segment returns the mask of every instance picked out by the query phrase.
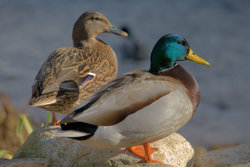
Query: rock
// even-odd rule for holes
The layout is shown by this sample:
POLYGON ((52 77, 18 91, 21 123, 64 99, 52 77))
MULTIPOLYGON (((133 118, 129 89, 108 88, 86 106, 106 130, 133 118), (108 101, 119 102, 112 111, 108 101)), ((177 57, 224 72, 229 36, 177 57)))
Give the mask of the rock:
POLYGON ((201 156, 202 155, 208 152, 206 148, 201 146, 196 146, 195 148, 194 146, 195 153, 195 157, 201 156))
POLYGON ((152 157, 158 161, 167 162, 165 163, 176 167, 183 167, 187 166, 188 167, 192 166, 192 165, 194 158, 194 150, 191 145, 184 137, 179 134, 175 133, 174 133, 169 136, 151 144, 152 147, 160 149, 157 152, 153 153, 152 157))
POLYGON ((228 148, 240 145, 236 143, 231 143, 229 144, 215 144, 211 146, 210 150, 215 150, 228 148))
POLYGON ((247 163, 238 165, 234 166, 236 165, 230 167, 250 167, 250 162, 247 163))
POLYGON ((6 159, 0 159, 0 167, 48 167, 48 163, 47 160, 38 158, 27 158, 23 159, 16 159, 12 160, 6 159))
POLYGON ((244 164, 246 164, 250 162, 250 144, 242 144, 244 145, 235 146, 230 148, 222 149, 217 150, 209 152, 200 156, 196 158, 194 166, 197 167, 216 167, 237 166, 237 167, 242 165, 245 167, 244 164))
POLYGON ((172 166, 163 164, 151 163, 137 163, 141 160, 138 160, 138 159, 131 156, 131 155, 124 154, 120 154, 118 155, 113 157, 109 160, 108 160, 111 167, 174 167, 172 166))
POLYGON ((58 166, 64 167, 81 166, 97 166, 128 167, 136 167, 145 166, 143 167, 160 166, 171 166, 180 167, 189 166, 192 164, 192 160, 194 156, 194 151, 192 147, 189 142, 184 139, 181 135, 175 133, 165 138, 151 144, 151 146, 157 148, 158 150, 152 154, 153 159, 164 162, 166 164, 158 164, 140 163, 140 158, 128 152, 123 149, 101 149, 92 147, 77 140, 66 138, 56 138, 52 137, 53 131, 59 127, 53 126, 48 127, 35 129, 25 142, 19 149, 16 153, 13 158, 15 159, 20 158, 42 158, 48 160, 49 166, 57 167, 58 166))

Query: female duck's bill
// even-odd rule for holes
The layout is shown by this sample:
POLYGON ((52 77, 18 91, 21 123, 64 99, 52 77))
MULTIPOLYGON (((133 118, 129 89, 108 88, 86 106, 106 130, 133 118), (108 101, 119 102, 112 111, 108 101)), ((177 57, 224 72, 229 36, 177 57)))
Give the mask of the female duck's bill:
POLYGON ((110 25, 109 29, 105 32, 111 33, 125 37, 129 35, 125 32, 119 29, 117 29, 114 25, 110 25))

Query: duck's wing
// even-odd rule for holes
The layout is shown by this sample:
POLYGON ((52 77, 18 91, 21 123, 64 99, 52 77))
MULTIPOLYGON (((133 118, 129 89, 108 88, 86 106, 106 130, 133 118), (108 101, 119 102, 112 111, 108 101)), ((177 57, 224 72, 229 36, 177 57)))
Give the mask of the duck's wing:
MULTIPOLYGON (((79 91, 79 86, 92 79, 96 75, 91 72, 89 66, 86 64, 87 58, 84 53, 79 51, 79 49, 70 47, 64 47, 66 48, 61 48, 53 52, 44 63, 41 67, 35 79, 35 82, 32 88, 32 96, 30 102, 31 105, 38 106, 51 104, 56 102, 56 96, 50 96, 42 99, 43 95, 49 94, 53 92, 74 91, 79 91)), ((57 95, 59 94, 54 94, 57 95)))
POLYGON ((124 119, 129 115, 134 113, 146 106, 154 102, 160 98, 170 93, 176 87, 174 79, 166 77, 158 76, 152 74, 145 71, 135 71, 121 76, 111 82, 104 88, 93 96, 86 105, 72 112, 64 118, 61 122, 62 125, 75 122, 80 122, 95 125, 101 125, 105 126, 112 125, 118 123, 124 119))

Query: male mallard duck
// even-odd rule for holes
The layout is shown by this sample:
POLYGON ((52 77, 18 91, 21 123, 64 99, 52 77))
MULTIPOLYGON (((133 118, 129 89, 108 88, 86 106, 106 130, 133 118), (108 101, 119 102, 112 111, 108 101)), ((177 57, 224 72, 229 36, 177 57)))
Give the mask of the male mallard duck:
POLYGON ((206 61, 199 57, 191 50, 189 45, 185 39, 179 35, 169 34, 162 37, 155 45, 151 55, 151 66, 149 71, 134 71, 123 75, 112 81, 108 85, 93 96, 86 105, 74 111, 65 117, 61 122, 61 129, 55 132, 55 136, 62 137, 67 137, 80 140, 95 147, 106 148, 116 148, 129 147, 130 151, 142 157, 145 162, 159 162, 151 159, 151 153, 155 150, 150 147, 149 143, 165 137, 176 131, 189 121, 196 110, 200 99, 200 94, 198 85, 193 77, 182 67, 175 63, 178 61, 189 60, 206 65, 211 65, 206 61), (146 151, 143 153, 140 152, 142 148, 146 151), (135 145, 144 144, 144 147, 135 145))
POLYGON ((43 64, 38 73, 35 79, 35 82, 32 88, 32 95, 29 104, 33 106, 42 108, 53 112, 53 124, 57 123, 54 112, 67 113, 77 106, 86 99, 92 95, 101 87, 116 77, 118 69, 117 60, 116 56, 111 47, 99 39, 96 38, 97 35, 107 32, 122 36, 127 36, 127 33, 115 28, 115 26, 111 25, 107 18, 101 13, 93 11, 89 11, 82 14, 78 19, 74 25, 72 36, 73 38, 73 47, 64 47, 57 50, 52 53, 43 64))

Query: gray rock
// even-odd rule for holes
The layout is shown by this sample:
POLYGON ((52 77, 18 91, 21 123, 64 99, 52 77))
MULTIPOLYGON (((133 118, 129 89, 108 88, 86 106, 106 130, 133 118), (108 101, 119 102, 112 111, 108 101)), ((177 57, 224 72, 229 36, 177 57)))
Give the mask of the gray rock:
POLYGON ((200 156, 196 158, 194 166, 197 167, 224 167, 231 166, 229 167, 235 166, 246 167, 243 165, 249 165, 250 159, 250 144, 245 144, 237 146, 236 146, 224 149, 221 149, 209 152, 200 156))
POLYGON ((174 133, 169 136, 151 144, 152 147, 157 148, 158 148, 158 151, 152 154, 152 157, 157 160, 160 161, 164 162, 167 164, 177 167, 183 167, 188 166, 188 167, 192 166, 194 155, 194 150, 190 143, 182 136, 181 135, 177 133, 174 133))
POLYGON ((195 151, 195 157, 197 157, 202 155, 208 152, 208 151, 205 147, 199 146, 193 146, 195 151))
POLYGON ((48 127, 35 129, 33 133, 29 136, 25 143, 21 146, 14 156, 13 159, 22 158, 40 158, 47 159, 50 166, 56 167, 58 166, 62 167, 85 166, 102 166, 122 167, 159 166, 173 166, 178 167, 190 166, 194 155, 194 151, 190 143, 185 140, 181 135, 175 133, 165 138, 151 144, 151 146, 157 148, 157 151, 152 154, 153 159, 164 162, 166 164, 150 164, 140 163, 141 159, 131 153, 127 152, 123 149, 101 149, 92 147, 79 141, 66 138, 56 138, 52 137, 53 131, 59 127, 54 126, 48 127))
POLYGON ((236 165, 230 167, 250 167, 250 162, 247 163, 238 165, 234 166, 236 165))
POLYGON ((23 159, 16 159, 12 160, 6 159, 0 159, 0 167, 48 167, 48 163, 47 160, 38 158, 27 158, 23 159))

